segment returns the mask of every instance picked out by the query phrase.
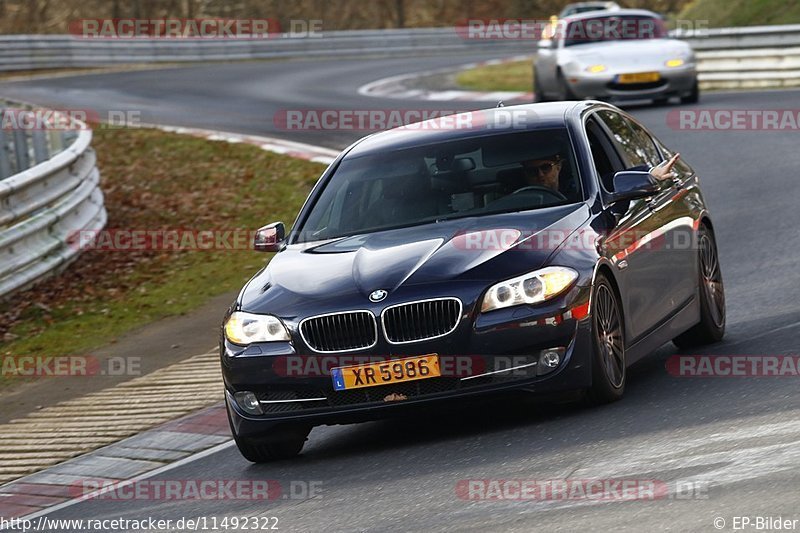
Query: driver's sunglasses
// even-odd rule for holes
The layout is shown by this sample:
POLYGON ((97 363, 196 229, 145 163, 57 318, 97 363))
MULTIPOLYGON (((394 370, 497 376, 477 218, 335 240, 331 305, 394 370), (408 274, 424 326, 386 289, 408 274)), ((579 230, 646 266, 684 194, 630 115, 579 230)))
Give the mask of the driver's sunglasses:
POLYGON ((548 173, 552 171, 555 166, 560 162, 557 161, 555 162, 551 162, 545 163, 538 165, 530 165, 524 166, 525 170, 537 173, 537 174, 542 173, 548 173))

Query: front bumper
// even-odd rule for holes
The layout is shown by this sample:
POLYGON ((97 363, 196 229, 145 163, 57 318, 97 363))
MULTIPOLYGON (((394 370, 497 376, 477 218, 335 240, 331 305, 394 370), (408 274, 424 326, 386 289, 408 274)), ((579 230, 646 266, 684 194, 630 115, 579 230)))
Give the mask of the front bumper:
POLYGON ((618 83, 618 73, 588 74, 584 73, 567 77, 570 88, 577 98, 581 99, 590 98, 597 98, 606 100, 617 101, 666 98, 671 97, 684 97, 692 93, 697 79, 696 69, 692 67, 685 68, 659 69, 661 79, 657 82, 634 84, 624 84, 618 83))
POLYGON ((352 353, 316 354, 299 342, 255 345, 245 350, 221 339, 221 359, 229 413, 236 436, 259 437, 269 433, 274 427, 285 424, 317 425, 350 423, 392 416, 430 404, 474 396, 517 390, 535 393, 553 393, 582 389, 591 385, 591 361, 592 347, 587 288, 574 288, 564 300, 540 308, 520 307, 500 310, 463 320, 456 331, 446 337, 400 346, 379 345, 373 348, 352 353), (442 370, 442 377, 340 391, 334 390, 329 368, 363 362, 431 353, 439 354, 442 370), (260 415, 249 414, 234 400, 234 393, 248 390, 255 393, 264 412, 260 415), (562 356, 559 366, 543 375, 537 363, 541 351, 560 347, 562 356))

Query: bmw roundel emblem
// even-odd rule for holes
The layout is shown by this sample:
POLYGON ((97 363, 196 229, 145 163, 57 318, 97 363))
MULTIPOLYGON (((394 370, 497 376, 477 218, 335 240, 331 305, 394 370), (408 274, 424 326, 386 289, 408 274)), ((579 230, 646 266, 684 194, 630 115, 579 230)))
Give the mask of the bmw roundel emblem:
POLYGON ((388 294, 387 291, 380 289, 373 291, 369 296, 370 301, 375 302, 379 302, 386 298, 387 294, 388 294))

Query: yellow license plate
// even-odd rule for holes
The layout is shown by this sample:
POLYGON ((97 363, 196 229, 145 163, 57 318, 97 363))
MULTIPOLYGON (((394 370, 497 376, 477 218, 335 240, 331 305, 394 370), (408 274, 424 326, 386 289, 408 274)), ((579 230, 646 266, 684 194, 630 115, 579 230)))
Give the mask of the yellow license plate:
POLYGON ((343 390, 384 385, 430 378, 441 376, 438 354, 429 354, 427 355, 398 359, 392 359, 381 362, 333 368, 331 370, 333 385, 335 390, 343 390))
POLYGON ((628 83, 643 83, 656 82, 660 80, 660 72, 645 72, 643 73, 638 73, 620 74, 618 78, 618 82, 623 84, 628 83))

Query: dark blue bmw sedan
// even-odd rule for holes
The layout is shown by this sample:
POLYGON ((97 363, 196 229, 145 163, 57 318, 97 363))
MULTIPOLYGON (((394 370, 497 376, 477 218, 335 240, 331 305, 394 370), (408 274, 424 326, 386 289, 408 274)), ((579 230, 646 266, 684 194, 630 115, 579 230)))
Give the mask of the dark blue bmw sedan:
POLYGON ((627 113, 601 102, 563 102, 492 109, 416 124, 368 136, 345 150, 320 177, 289 232, 279 221, 258 230, 254 248, 278 253, 247 283, 225 316, 220 349, 228 412, 235 441, 245 458, 258 462, 298 455, 313 426, 357 422, 409 411, 437 402, 512 391, 539 393, 578 391, 590 402, 603 403, 622 398, 628 366, 668 341, 688 347, 721 340, 725 326, 725 300, 713 226, 694 170, 627 113))

